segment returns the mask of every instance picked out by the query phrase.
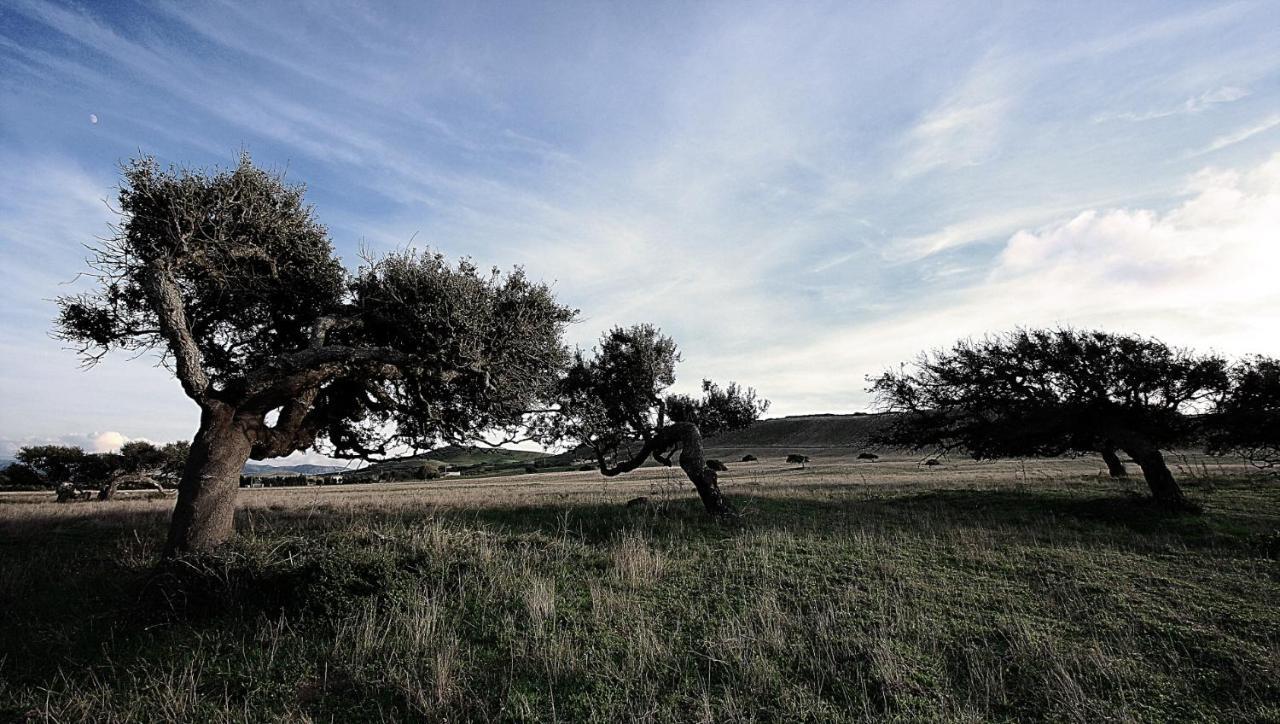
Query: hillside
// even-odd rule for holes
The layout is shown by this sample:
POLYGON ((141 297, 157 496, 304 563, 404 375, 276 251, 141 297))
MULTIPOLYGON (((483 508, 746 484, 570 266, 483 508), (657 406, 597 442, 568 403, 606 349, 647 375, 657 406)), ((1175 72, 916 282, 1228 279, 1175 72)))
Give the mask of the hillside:
POLYGON ((266 476, 322 475, 345 471, 345 467, 326 465, 305 464, 280 466, 263 464, 247 463, 242 470, 242 475, 249 477, 266 476))
POLYGON ((750 452, 757 449, 856 449, 866 447, 871 434, 885 425, 889 418, 884 414, 866 414, 859 413, 846 415, 826 414, 794 416, 762 420, 745 429, 723 433, 707 440, 706 444, 711 451, 722 454, 726 451, 750 452))
POLYGON ((498 448, 448 445, 411 457, 376 463, 347 475, 354 479, 403 479, 415 477, 428 477, 427 470, 441 471, 450 470, 470 475, 523 471, 524 467, 549 457, 546 453, 497 447, 498 448))

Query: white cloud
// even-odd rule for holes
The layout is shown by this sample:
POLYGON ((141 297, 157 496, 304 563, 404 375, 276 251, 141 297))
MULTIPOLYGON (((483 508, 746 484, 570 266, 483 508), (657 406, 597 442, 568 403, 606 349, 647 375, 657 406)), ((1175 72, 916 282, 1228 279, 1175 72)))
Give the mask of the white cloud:
POLYGON ((1244 172, 1202 171, 1191 178, 1184 202, 1169 210, 1107 208, 1091 210, 1033 230, 1019 231, 1008 239, 985 279, 971 287, 923 297, 922 305, 877 319, 805 337, 799 329, 784 343, 760 351, 748 359, 718 360, 770 396, 786 401, 774 411, 778 414, 862 409, 868 402, 864 377, 956 339, 1019 326, 1069 325, 1155 335, 1171 343, 1234 355, 1251 353, 1280 354, 1280 285, 1275 281, 1280 258, 1280 153, 1244 172))
POLYGON ((1106 317, 1202 319, 1205 336, 1222 338, 1223 331, 1275 318, 1277 311, 1272 304, 1280 295, 1274 274, 1280 266, 1280 246, 1275 233, 1280 227, 1280 154, 1244 173, 1203 171, 1192 178, 1191 197, 1170 211, 1112 209, 1085 212, 1068 221, 1032 232, 1022 231, 1010 238, 990 278, 995 284, 1033 284, 1054 291, 1051 308, 1078 318, 1085 313, 1106 317))

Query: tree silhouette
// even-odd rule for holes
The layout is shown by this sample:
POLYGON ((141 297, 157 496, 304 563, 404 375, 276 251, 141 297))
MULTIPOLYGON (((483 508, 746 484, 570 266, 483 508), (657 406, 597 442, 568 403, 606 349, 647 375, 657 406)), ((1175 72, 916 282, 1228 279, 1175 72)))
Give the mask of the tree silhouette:
POLYGON ((483 272, 465 260, 451 266, 439 254, 402 252, 369 259, 352 275, 335 255, 326 230, 304 202, 304 189, 258 168, 244 155, 236 168, 210 171, 163 168, 147 157, 126 164, 119 194, 120 224, 88 262, 98 283, 95 292, 60 299, 59 331, 91 364, 111 350, 156 351, 201 411, 200 423, 184 469, 166 547, 166 554, 215 546, 232 535, 234 503, 240 472, 246 460, 278 457, 319 444, 338 457, 378 457, 448 441, 469 441, 486 431, 518 429, 526 411, 544 399, 567 359, 560 335, 575 313, 557 303, 547 286, 531 282, 521 273, 483 272))
POLYGON ((1256 357, 1242 361, 1231 368, 1231 388, 1207 419, 1209 451, 1218 454, 1238 454, 1258 467, 1273 468, 1280 466, 1280 359, 1256 357))
POLYGON ((25 446, 15 453, 16 460, 35 471, 43 483, 52 486, 74 481, 80 474, 89 456, 79 447, 54 445, 25 446))
POLYGON ((1141 468, 1155 501, 1175 509, 1192 509, 1164 461, 1161 449, 1191 443, 1196 428, 1191 415, 1222 392, 1226 385, 1225 363, 1220 359, 1171 348, 1152 338, 1059 328, 1055 330, 1025 330, 956 343, 953 348, 919 356, 914 365, 874 378, 872 388, 883 410, 901 413, 878 437, 878 444, 945 450, 961 448, 977 459, 1017 456, 1054 456, 1076 452, 1125 450, 1141 468))
POLYGON ((675 367, 680 358, 676 344, 652 325, 641 325, 614 329, 605 334, 591 356, 579 351, 561 384, 558 408, 550 423, 552 438, 587 446, 594 453, 600 473, 610 477, 632 471, 650 459, 670 467, 674 453, 679 450, 678 463, 697 490, 707 511, 717 516, 733 516, 737 514, 720 493, 716 471, 708 467, 703 447, 703 437, 747 426, 768 408, 768 402, 758 398, 754 390, 731 383, 724 389, 704 379, 702 397, 663 394, 675 381, 675 367))

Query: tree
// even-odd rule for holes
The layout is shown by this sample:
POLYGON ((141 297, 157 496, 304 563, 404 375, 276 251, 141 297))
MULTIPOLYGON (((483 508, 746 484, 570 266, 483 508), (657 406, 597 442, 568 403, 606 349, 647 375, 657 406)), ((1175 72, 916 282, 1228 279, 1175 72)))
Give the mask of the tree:
POLYGON ((148 441, 129 441, 122 446, 119 453, 120 459, 120 469, 129 473, 142 473, 157 472, 164 466, 166 459, 163 451, 148 441))
POLYGON ((35 488, 44 486, 45 482, 37 471, 28 464, 17 462, 10 465, 0 472, 4 476, 7 485, 23 488, 35 488))
POLYGON ((1223 391, 1226 381, 1225 362, 1217 357, 1196 355, 1141 336, 1061 329, 1057 330, 1025 330, 956 343, 952 349, 921 355, 912 366, 874 378, 872 389, 883 410, 901 413, 877 438, 880 445, 947 450, 962 448, 977 460, 1014 456, 1055 456, 1073 453, 1124 450, 1141 468, 1155 500, 1173 509, 1192 509, 1166 465, 1161 449, 1192 442, 1196 426, 1191 416, 1223 391))
POLYGON ((1275 468, 1280 466, 1280 359, 1256 357, 1239 362, 1230 369, 1230 388, 1207 419, 1209 451, 1215 454, 1238 454, 1259 468, 1275 468))
POLYGON ((103 454, 95 456, 98 460, 98 474, 94 476, 99 486, 98 500, 108 500, 113 497, 121 484, 128 483, 150 484, 159 487, 154 478, 160 475, 167 461, 165 451, 146 441, 131 441, 124 444, 118 454, 103 454))
POLYGON ((151 158, 140 158, 125 165, 119 195, 120 223, 89 260, 97 290, 60 299, 59 333, 91 363, 113 350, 156 351, 200 409, 200 423, 182 475, 165 554, 217 546, 233 533, 234 498, 245 461, 282 456, 320 444, 337 457, 382 457, 447 441, 467 442, 485 431, 516 429, 535 402, 544 399, 568 358, 560 337, 576 313, 557 303, 548 287, 528 280, 521 270, 485 273, 466 260, 450 265, 440 254, 405 251, 367 259, 354 274, 335 256, 327 231, 304 201, 304 188, 254 166, 246 154, 232 170, 163 169, 151 158))
POLYGON ((186 441, 176 441, 165 445, 161 450, 163 461, 158 475, 167 482, 176 482, 180 479, 190 453, 190 443, 186 441))
POLYGON ((703 446, 703 437, 749 425, 767 409, 768 402, 757 397, 755 390, 731 383, 724 389, 704 379, 702 397, 663 394, 675 381, 675 367, 680 358, 676 343, 652 325, 638 325, 627 328, 615 328, 603 335, 591 356, 578 350, 561 383, 555 412, 548 420, 547 438, 584 446, 593 451, 601 474, 611 477, 635 470, 650 459, 670 467, 675 452, 679 450, 678 464, 695 487, 707 511, 718 517, 736 517, 736 512, 720 493, 716 471, 708 467, 703 446))
POLYGON ((16 453, 15 458, 35 471, 40 477, 44 484, 55 487, 62 483, 76 481, 89 456, 80 448, 75 446, 41 445, 23 447, 16 453))

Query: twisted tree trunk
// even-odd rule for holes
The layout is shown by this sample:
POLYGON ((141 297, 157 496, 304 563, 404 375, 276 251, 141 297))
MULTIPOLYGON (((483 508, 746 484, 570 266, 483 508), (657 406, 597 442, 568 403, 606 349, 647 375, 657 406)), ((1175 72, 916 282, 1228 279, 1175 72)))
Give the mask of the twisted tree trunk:
POLYGON ((701 435, 697 426, 690 423, 678 423, 665 429, 669 430, 679 426, 673 433, 679 437, 681 448, 679 459, 680 466, 695 487, 707 511, 716 517, 736 517, 737 513, 723 496, 718 486, 718 475, 716 471, 707 466, 701 435))
POLYGON ((211 549, 227 541, 234 533, 235 498, 239 487, 239 477, 252 449, 252 439, 243 422, 237 420, 234 409, 222 403, 214 403, 203 408, 199 430, 192 443, 188 460, 182 476, 165 551, 165 558, 179 553, 211 549))
POLYGON ((1115 478, 1120 478, 1127 477, 1127 470, 1117 454, 1115 447, 1111 446, 1105 446, 1099 451, 1102 457, 1107 466, 1110 477, 1115 478))
POLYGON ((721 518, 734 518, 739 514, 723 496, 718 486, 718 474, 707 466, 700 430, 695 424, 688 422, 678 422, 660 428, 645 444, 640 452, 627 460, 610 467, 602 457, 598 457, 601 473, 610 478, 636 469, 650 457, 667 466, 671 465, 670 454, 680 447, 679 464, 696 489, 708 513, 721 518))
POLYGON ((1148 444, 1136 443, 1125 448, 1125 452, 1138 463, 1149 486, 1154 500, 1162 506, 1172 510, 1192 512, 1199 512, 1200 508, 1186 498, 1168 467, 1160 450, 1148 444))

